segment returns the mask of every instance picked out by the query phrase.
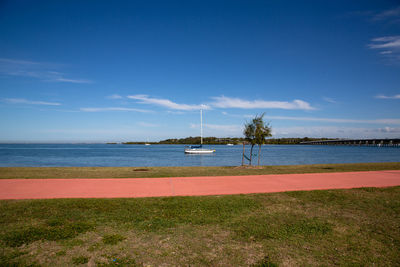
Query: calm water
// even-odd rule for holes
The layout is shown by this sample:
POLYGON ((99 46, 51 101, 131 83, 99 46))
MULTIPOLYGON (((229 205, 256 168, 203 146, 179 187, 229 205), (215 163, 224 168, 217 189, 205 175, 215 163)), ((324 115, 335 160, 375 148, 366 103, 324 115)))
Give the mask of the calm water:
MULTIPOLYGON (((23 166, 27 167, 34 166, 151 166, 236 166, 241 164, 242 146, 210 146, 217 151, 209 155, 184 155, 184 145, 153 145, 149 146, 139 145, 125 145, 87 144, 0 144, 0 167, 23 166)), ((310 164, 337 163, 380 162, 400 162, 400 148, 386 147, 363 147, 341 146, 309 146, 295 145, 291 146, 279 145, 269 145, 262 148, 262 165, 287 165, 310 164)), ((257 153, 259 148, 255 148, 253 155, 257 153)))

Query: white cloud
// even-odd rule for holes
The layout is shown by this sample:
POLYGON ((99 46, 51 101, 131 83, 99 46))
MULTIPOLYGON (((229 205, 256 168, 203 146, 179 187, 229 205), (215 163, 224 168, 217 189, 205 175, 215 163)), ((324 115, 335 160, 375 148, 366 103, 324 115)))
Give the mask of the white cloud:
POLYGON ((323 137, 336 138, 392 138, 397 137, 399 132, 399 128, 367 128, 345 127, 323 126, 325 127, 317 126, 312 127, 277 127, 272 129, 273 136, 277 138, 282 137, 312 137, 319 138, 323 137))
POLYGON ((51 81, 60 82, 77 83, 81 83, 79 84, 86 83, 92 83, 92 81, 83 79, 69 79, 61 77, 54 77, 49 80, 51 81))
POLYGON ((67 75, 65 74, 54 70, 60 67, 62 65, 47 63, 30 61, 14 59, 0 58, 0 74, 14 76, 29 77, 39 79, 43 81, 52 82, 79 83, 92 83, 92 81, 85 79, 75 79, 64 77, 67 75))
POLYGON ((170 100, 166 99, 152 98, 146 95, 129 95, 128 98, 141 101, 138 103, 147 104, 152 104, 162 106, 170 109, 179 110, 187 110, 185 111, 191 110, 210 109, 210 107, 202 104, 200 105, 180 104, 173 102, 170 100))
POLYGON ((211 106, 219 108, 229 108, 252 109, 277 109, 300 110, 314 110, 314 108, 308 103, 302 100, 293 100, 292 102, 280 101, 275 101, 255 100, 251 101, 245 100, 238 98, 234 98, 221 96, 219 97, 212 97, 215 101, 211 103, 211 106))
POLYGON ((62 104, 54 102, 39 101, 35 101, 19 98, 4 98, 3 101, 10 104, 21 104, 38 105, 43 105, 58 106, 62 104))
MULTIPOLYGON (((269 120, 281 120, 304 121, 324 122, 331 123, 348 123, 371 124, 394 124, 392 125, 400 124, 400 119, 387 118, 379 119, 368 120, 356 119, 331 118, 306 117, 283 116, 271 116, 267 114, 264 118, 268 121, 269 120)), ((246 115, 230 114, 225 112, 224 115, 237 118, 245 118, 250 119, 255 117, 257 115, 253 115, 245 114, 246 115)))
POLYGON ((397 7, 387 10, 381 12, 376 14, 373 18, 373 20, 377 21, 380 20, 392 19, 398 17, 400 17, 400 6, 398 7, 397 7))
POLYGON ((333 104, 338 102, 333 99, 328 97, 323 97, 323 100, 327 101, 325 102, 333 103, 333 104))
POLYGON ((371 39, 372 43, 368 45, 369 47, 373 49, 392 48, 400 48, 400 36, 385 36, 387 37, 382 37, 371 39))
POLYGON ((370 123, 374 123, 377 122, 375 123, 390 124, 400 124, 400 119, 378 119, 376 120, 369 120, 370 123))
POLYGON ((385 118, 385 119, 363 120, 352 119, 332 118, 326 118, 304 117, 298 117, 278 116, 266 116, 266 119, 288 120, 301 121, 312 121, 319 122, 340 123, 350 123, 371 124, 400 124, 400 119, 389 119, 385 118))
POLYGON ((211 107, 218 108, 229 108, 252 109, 277 109, 300 110, 313 110, 316 109, 309 104, 309 103, 302 100, 293 100, 292 102, 280 101, 273 101, 257 100, 251 101, 245 100, 238 98, 234 98, 222 96, 218 97, 211 97, 214 101, 208 104, 179 104, 172 101, 168 99, 154 98, 150 97, 147 95, 129 95, 128 98, 136 100, 139 100, 139 103, 146 104, 151 104, 165 107, 170 109, 177 110, 186 110, 184 111, 194 110, 205 109, 203 110, 211 109, 211 107))
POLYGON ((88 112, 97 112, 114 111, 129 111, 145 113, 152 112, 149 110, 138 109, 132 108, 114 107, 107 107, 105 108, 80 108, 81 111, 88 112))
POLYGON ((185 114, 184 112, 180 111, 172 111, 168 110, 167 113, 170 114, 180 115, 185 114))
POLYGON ((399 94, 392 96, 378 95, 374 98, 383 99, 400 99, 400 94, 399 94))
POLYGON ((26 65, 37 65, 41 64, 41 63, 30 61, 22 60, 10 59, 4 58, 0 58, 0 62, 5 63, 13 64, 26 65))
POLYGON ((377 132, 388 133, 400 133, 400 128, 395 128, 387 127, 383 127, 385 128, 380 128, 376 129, 377 132))
POLYGON ((122 99, 123 97, 117 94, 114 94, 106 97, 109 99, 122 99))
POLYGON ((400 36, 384 36, 386 37, 381 37, 372 39, 370 44, 368 44, 368 48, 373 49, 382 50, 382 51, 378 53, 383 57, 390 62, 394 63, 398 63, 400 60, 400 36))

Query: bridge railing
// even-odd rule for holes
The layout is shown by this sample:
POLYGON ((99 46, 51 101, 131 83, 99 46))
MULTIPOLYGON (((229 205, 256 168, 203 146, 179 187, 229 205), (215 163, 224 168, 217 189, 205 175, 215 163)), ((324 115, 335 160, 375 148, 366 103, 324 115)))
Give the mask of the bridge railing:
POLYGON ((310 141, 302 142, 299 144, 306 145, 340 145, 361 146, 368 146, 389 147, 400 147, 400 138, 395 138, 397 139, 352 139, 332 140, 310 141))

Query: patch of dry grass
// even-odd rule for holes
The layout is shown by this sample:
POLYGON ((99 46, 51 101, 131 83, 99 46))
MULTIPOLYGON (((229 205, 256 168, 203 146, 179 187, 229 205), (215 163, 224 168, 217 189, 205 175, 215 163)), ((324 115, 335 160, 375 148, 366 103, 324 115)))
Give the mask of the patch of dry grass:
POLYGON ((73 265, 98 266, 293 266, 332 266, 339 265, 396 266, 400 264, 400 187, 386 188, 371 188, 344 190, 308 191, 228 196, 183 197, 134 199, 80 199, 0 201, 0 248, 0 266, 69 266, 73 265), (6 239, 11 235, 24 229, 45 227, 68 231, 76 223, 83 223, 94 227, 72 235, 61 235, 59 239, 40 238, 25 238, 22 244, 13 247, 6 239))
POLYGON ((392 170, 400 170, 400 162, 392 163, 367 163, 345 164, 327 164, 305 165, 272 166, 250 167, 247 166, 243 167, 148 167, 144 168, 140 167, 0 167, 0 179, 15 179, 20 178, 27 179, 42 178, 40 179, 57 178, 63 178, 67 179, 74 178, 140 178, 173 177, 218 176, 274 174, 307 173, 342 172, 357 171, 392 170))

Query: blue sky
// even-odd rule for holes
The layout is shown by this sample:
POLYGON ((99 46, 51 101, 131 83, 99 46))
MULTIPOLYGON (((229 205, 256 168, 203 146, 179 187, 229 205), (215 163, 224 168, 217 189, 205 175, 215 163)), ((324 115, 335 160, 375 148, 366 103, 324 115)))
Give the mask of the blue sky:
POLYGON ((204 109, 204 136, 242 136, 243 124, 252 117, 264 112, 273 129, 274 137, 321 137, 366 138, 400 137, 400 5, 398 1, 18 1, 0 1, 0 142, 86 142, 159 140, 199 135, 199 108, 204 109))

